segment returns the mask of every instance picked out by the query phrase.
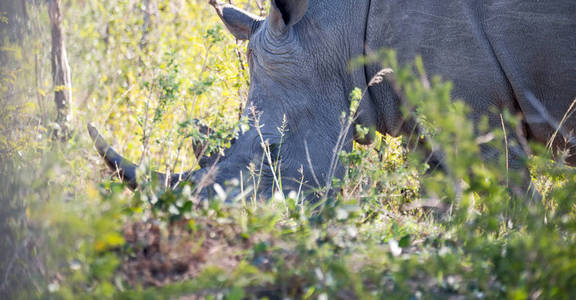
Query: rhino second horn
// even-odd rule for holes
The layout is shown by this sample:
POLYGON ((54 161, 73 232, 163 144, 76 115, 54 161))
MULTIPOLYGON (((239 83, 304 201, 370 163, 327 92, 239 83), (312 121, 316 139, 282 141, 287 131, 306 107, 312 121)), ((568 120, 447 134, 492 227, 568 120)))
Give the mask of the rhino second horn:
MULTIPOLYGON (((104 160, 108 167, 117 174, 122 181, 132 190, 134 190, 138 188, 136 173, 138 166, 123 157, 114 150, 104 139, 92 124, 88 124, 87 127, 89 133, 99 154, 104 160)), ((170 177, 170 181, 166 182, 167 178, 166 174, 157 172, 153 172, 153 176, 159 180, 162 184, 167 183, 167 186, 171 188, 175 187, 179 182, 187 178, 189 174, 174 174, 170 177)))
MULTIPOLYGON (((195 156, 199 162, 203 160, 205 155, 208 153, 206 153, 207 145, 208 147, 207 142, 194 139, 192 143, 192 146, 195 156)), ((210 127, 200 124, 199 120, 194 120, 194 124, 198 127, 199 132, 204 135, 209 136, 213 131, 210 127)))
MULTIPOLYGON (((213 165, 218 162, 221 157, 218 153, 207 153, 208 146, 208 142, 204 141, 198 141, 196 140, 192 142, 192 147, 196 158, 201 168, 211 167, 213 165)), ((213 129, 207 126, 200 124, 199 120, 194 120, 194 124, 198 127, 200 133, 206 136, 210 136, 214 131, 213 129)), ((233 143, 234 140, 230 141, 233 143)))

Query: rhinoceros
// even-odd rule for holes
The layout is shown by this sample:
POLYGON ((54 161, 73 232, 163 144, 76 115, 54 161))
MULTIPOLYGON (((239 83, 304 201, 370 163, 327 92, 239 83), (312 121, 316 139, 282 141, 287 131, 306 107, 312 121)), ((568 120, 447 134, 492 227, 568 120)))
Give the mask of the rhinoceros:
MULTIPOLYGON (((385 48, 396 50, 400 63, 407 63, 420 56, 428 73, 438 75, 453 82, 452 98, 463 99, 471 109, 470 118, 476 122, 485 116, 492 127, 501 127, 500 111, 506 110, 523 116, 522 130, 511 132, 509 139, 523 138, 530 141, 546 142, 554 136, 554 145, 572 149, 574 140, 569 135, 576 127, 576 118, 565 118, 557 136, 558 123, 564 117, 576 95, 576 0, 490 0, 476 1, 454 0, 401 1, 381 0, 272 0, 268 16, 260 18, 233 6, 211 2, 219 16, 230 32, 239 40, 248 40, 248 57, 251 84, 244 116, 251 119, 250 129, 241 133, 214 166, 207 165, 197 171, 169 175, 155 173, 156 177, 173 187, 184 180, 198 183, 209 172, 212 181, 221 184, 245 174, 249 163, 262 160, 264 149, 274 153, 263 161, 267 166, 279 159, 282 188, 285 192, 303 187, 308 190, 329 186, 332 177, 343 177, 344 169, 334 158, 334 151, 351 149, 354 139, 361 143, 369 143, 372 134, 360 135, 351 131, 342 136, 342 113, 350 110, 350 94, 356 87, 366 91, 355 118, 356 124, 386 134, 397 135, 412 131, 414 124, 405 121, 401 108, 401 98, 388 80, 369 87, 369 81, 384 67, 375 63, 350 71, 349 64, 351 60, 385 48), (287 127, 282 137, 278 130, 283 123, 287 127)), ((136 165, 123 158, 108 145, 94 127, 88 126, 100 154, 131 188, 136 188, 136 165)), ((261 195, 270 196, 279 178, 265 166, 259 191, 261 195)), ((524 154, 521 147, 509 150, 511 162, 519 161, 524 154)), ((576 163, 575 151, 569 151, 568 163, 576 163)), ((489 148, 482 151, 488 153, 494 150, 489 148)))

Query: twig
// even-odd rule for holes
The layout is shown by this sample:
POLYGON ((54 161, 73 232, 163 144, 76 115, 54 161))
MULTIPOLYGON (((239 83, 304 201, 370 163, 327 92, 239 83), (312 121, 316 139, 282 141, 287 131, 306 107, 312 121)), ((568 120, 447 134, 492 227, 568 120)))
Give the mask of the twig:
POLYGON ((506 185, 509 186, 509 154, 508 145, 507 132, 502 114, 500 114, 501 125, 503 130, 504 136, 505 145, 506 165, 506 185))
POLYGON ((547 146, 548 150, 551 150, 553 142, 556 138, 558 133, 563 126, 566 121, 574 112, 574 108, 576 105, 576 98, 575 98, 566 112, 551 138, 549 140, 547 146))

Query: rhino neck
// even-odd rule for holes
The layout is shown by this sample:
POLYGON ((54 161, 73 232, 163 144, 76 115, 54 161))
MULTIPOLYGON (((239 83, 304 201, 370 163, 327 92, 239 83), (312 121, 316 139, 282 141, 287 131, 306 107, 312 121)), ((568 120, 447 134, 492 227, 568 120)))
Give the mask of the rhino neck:
MULTIPOLYGON (((330 54, 334 59, 326 62, 328 73, 339 73, 343 84, 345 107, 349 108, 349 95, 355 87, 367 91, 369 79, 364 67, 350 68, 350 62, 366 54, 365 44, 371 0, 338 1, 332 0, 310 1, 309 11, 302 24, 299 34, 305 36, 303 40, 313 44, 323 40, 329 45, 321 45, 325 50, 319 50, 319 54, 324 55, 330 54)), ((377 111, 370 94, 366 93, 360 104, 356 123, 368 128, 375 128, 381 131, 387 131, 383 128, 377 128, 377 111)))

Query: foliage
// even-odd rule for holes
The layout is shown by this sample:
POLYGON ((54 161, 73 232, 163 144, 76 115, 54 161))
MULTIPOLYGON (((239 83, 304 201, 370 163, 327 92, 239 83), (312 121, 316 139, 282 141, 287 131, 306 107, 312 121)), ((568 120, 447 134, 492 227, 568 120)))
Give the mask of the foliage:
MULTIPOLYGON (((243 56, 245 45, 231 39, 206 1, 106 1, 65 1, 65 23, 75 99, 75 135, 65 144, 48 139, 54 117, 47 51, 49 43, 45 3, 33 0, 26 9, 30 18, 26 36, 19 42, 2 43, 2 55, 9 55, 11 63, 2 68, 0 123, 0 194, 5 240, 22 249, 11 269, 1 264, 0 284, 7 282, 4 277, 19 276, 21 285, 14 285, 9 296, 25 298, 164 298, 168 297, 229 298, 386 298, 571 299, 576 293, 575 205, 572 196, 576 190, 576 171, 550 159, 546 151, 534 146, 539 155, 529 161, 544 194, 543 201, 529 201, 508 192, 518 179, 503 158, 490 164, 481 159, 480 147, 487 143, 504 152, 505 132, 479 124, 479 136, 467 118, 468 108, 460 101, 450 99, 451 83, 427 75, 419 59, 409 66, 398 65, 394 53, 387 51, 376 57, 395 72, 384 75, 403 96, 407 115, 418 119, 423 128, 415 139, 427 138, 432 146, 445 154, 446 172, 431 172, 423 154, 407 146, 411 140, 378 135, 373 146, 355 145, 351 153, 341 153, 340 160, 349 167, 343 179, 333 181, 337 192, 320 205, 304 203, 296 194, 259 201, 250 195, 230 203, 224 189, 214 201, 199 203, 189 185, 177 191, 165 191, 152 182, 132 194, 108 175, 83 128, 90 121, 107 130, 119 152, 151 169, 167 169, 177 172, 197 167, 192 154, 192 142, 208 142, 207 153, 216 153, 228 146, 247 95, 247 68, 243 56), (210 135, 202 132, 194 118, 215 129, 210 135)), ((254 12, 262 11, 254 1, 233 1, 254 12)), ((362 90, 352 94, 352 116, 362 98, 362 90)), ((504 114, 501 118, 506 125, 514 129, 515 117, 504 114)))

